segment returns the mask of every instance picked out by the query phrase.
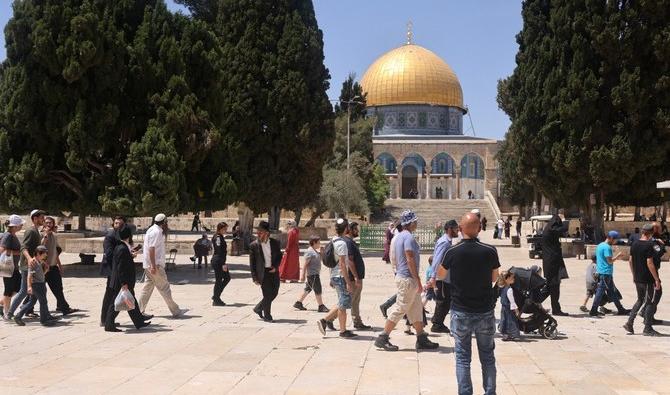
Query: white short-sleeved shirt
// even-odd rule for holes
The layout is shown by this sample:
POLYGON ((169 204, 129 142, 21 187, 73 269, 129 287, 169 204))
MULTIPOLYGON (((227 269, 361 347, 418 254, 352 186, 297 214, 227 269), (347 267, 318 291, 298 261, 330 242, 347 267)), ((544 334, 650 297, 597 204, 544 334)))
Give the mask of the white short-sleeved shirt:
POLYGON ((342 277, 342 274, 340 269, 339 262, 340 257, 345 256, 345 262, 349 261, 348 260, 348 250, 347 245, 343 238, 339 237, 334 237, 333 242, 335 257, 337 263, 335 267, 331 269, 331 278, 342 277))
POLYGON ((151 262, 149 252, 151 247, 155 247, 155 262, 157 266, 165 267, 165 239, 162 228, 155 224, 147 230, 144 238, 143 257, 143 268, 147 269, 150 268, 151 262))

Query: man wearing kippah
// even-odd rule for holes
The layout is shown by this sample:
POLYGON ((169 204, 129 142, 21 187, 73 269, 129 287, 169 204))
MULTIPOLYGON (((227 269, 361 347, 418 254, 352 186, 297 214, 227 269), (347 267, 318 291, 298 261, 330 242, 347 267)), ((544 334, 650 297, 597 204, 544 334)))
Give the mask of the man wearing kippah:
POLYGON ((626 315, 630 313, 630 310, 626 310, 621 304, 613 280, 613 272, 614 262, 619 259, 622 253, 620 252, 613 256, 612 244, 613 246, 619 238, 619 233, 615 230, 608 232, 606 240, 597 245, 596 252, 596 269, 600 279, 597 288, 592 307, 590 311, 589 315, 593 317, 598 317, 604 315, 597 310, 603 297, 606 292, 609 299, 614 303, 618 310, 617 315, 626 315))
POLYGON ((166 237, 165 233, 168 228, 166 215, 161 213, 155 216, 154 223, 146 232, 144 239, 145 242, 143 252, 143 267, 145 270, 146 279, 139 299, 140 309, 143 315, 154 288, 157 289, 165 301, 174 318, 180 317, 189 310, 184 309, 180 309, 176 302, 172 298, 170 286, 165 269, 165 241, 166 237))

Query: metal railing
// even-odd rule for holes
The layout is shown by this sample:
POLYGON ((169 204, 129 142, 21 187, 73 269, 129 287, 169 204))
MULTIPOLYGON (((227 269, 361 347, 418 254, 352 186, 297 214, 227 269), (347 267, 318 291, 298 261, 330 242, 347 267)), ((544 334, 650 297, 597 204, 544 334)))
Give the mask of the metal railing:
MULTIPOLYGON (((384 244, 386 236, 386 230, 387 226, 383 225, 363 225, 360 229, 359 242, 361 250, 372 251, 382 251, 384 248, 384 244)), ((435 242, 443 233, 442 228, 420 227, 414 232, 414 236, 420 246, 421 250, 428 251, 432 251, 434 248, 435 242)))

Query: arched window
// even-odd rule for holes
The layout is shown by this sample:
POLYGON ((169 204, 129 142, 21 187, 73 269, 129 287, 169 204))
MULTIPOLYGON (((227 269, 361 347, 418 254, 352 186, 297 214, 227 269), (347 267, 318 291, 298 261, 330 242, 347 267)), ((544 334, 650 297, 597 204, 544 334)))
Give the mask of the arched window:
POLYGON ((453 174, 454 170, 454 161, 452 157, 446 153, 442 152, 437 155, 433 158, 431 162, 432 174, 453 174))
POLYGON ((420 175, 424 174, 424 171, 426 163, 424 159, 420 155, 415 153, 408 154, 403 160, 402 163, 402 167, 409 166, 414 166, 417 170, 420 175))
POLYGON ((384 169, 386 174, 397 174, 397 164, 395 159, 388 153, 384 152, 377 157, 376 162, 384 169))
POLYGON ((480 156, 474 153, 466 154, 461 161, 461 178, 478 179, 484 179, 484 165, 483 161, 480 156))

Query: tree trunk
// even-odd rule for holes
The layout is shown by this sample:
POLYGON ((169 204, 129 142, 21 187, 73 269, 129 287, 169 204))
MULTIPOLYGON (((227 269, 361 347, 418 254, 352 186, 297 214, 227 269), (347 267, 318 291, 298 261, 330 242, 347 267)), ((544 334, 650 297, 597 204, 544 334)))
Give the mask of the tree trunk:
POLYGON ((616 206, 612 206, 611 209, 611 221, 616 221, 616 216, 617 212, 616 210, 616 206))
POLYGON ((272 206, 268 212, 268 220, 269 226, 271 231, 276 231, 279 229, 280 219, 281 209, 277 206, 272 206))
POLYGON ((87 230, 86 229, 86 214, 84 213, 79 213, 78 218, 78 230, 83 231, 87 230))
POLYGON ((253 232, 254 213, 244 202, 240 202, 238 206, 238 217, 240 229, 240 236, 243 241, 245 251, 248 251, 248 248, 251 241, 251 237, 253 232))
POLYGON ((313 211, 311 216, 307 223, 306 222, 305 227, 311 227, 315 226, 315 222, 319 217, 321 215, 326 211, 324 210, 318 210, 318 209, 313 211))
POLYGON ((605 239, 604 234, 604 212, 605 208, 604 201, 604 192, 596 192, 596 202, 591 214, 591 222, 593 226, 594 230, 594 238, 596 243, 600 243, 605 239))
POLYGON ((303 208, 301 207, 296 209, 295 208, 294 215, 295 215, 294 219, 298 227, 300 226, 300 222, 303 208))
POLYGON ((638 221, 640 218, 640 214, 641 210, 640 206, 636 206, 635 208, 634 215, 634 221, 638 221))

